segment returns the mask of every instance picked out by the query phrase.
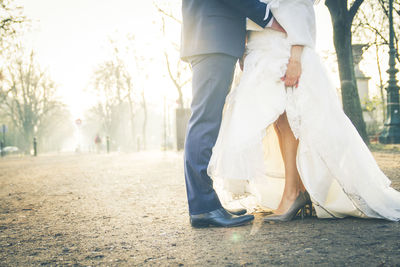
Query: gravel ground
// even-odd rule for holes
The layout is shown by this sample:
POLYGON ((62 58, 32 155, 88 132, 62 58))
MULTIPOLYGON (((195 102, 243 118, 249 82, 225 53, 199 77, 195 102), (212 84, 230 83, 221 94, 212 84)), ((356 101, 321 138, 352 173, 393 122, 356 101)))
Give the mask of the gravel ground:
MULTIPOLYGON (((164 152, 130 154, 62 155, 46 155, 37 157, 7 158, 0 160, 0 266, 48 265, 103 266, 162 265, 173 266, 196 265, 202 266, 215 265, 219 266, 276 265, 371 266, 400 266, 400 224, 381 220, 367 220, 351 218, 336 220, 325 220, 314 218, 299 219, 286 223, 267 224, 262 222, 262 215, 257 214, 254 223, 242 227, 194 229, 189 225, 181 153, 164 152)), ((374 155, 382 169, 391 179, 395 188, 400 189, 400 151, 375 151, 374 155)))

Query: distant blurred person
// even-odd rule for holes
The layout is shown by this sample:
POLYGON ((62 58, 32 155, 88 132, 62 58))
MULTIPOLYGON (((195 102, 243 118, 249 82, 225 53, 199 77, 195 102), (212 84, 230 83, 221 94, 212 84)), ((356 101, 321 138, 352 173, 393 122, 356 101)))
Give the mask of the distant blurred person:
POLYGON ((99 153, 100 153, 101 149, 101 145, 102 141, 99 135, 97 134, 94 140, 95 145, 96 149, 96 152, 99 153))

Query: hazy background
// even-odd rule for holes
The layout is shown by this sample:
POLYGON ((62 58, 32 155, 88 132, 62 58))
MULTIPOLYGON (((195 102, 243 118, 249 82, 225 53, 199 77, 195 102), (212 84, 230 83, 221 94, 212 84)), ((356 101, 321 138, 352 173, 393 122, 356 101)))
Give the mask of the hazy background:
MULTIPOLYGON (((109 136, 112 150, 123 151, 150 149, 177 149, 176 139, 175 108, 189 108, 191 95, 190 88, 190 69, 185 63, 179 62, 180 20, 180 1, 98 0, 56 0, 14 0, 15 5, 23 7, 22 12, 28 21, 19 37, 21 45, 26 54, 33 52, 35 63, 53 80, 55 87, 55 99, 64 105, 64 117, 57 119, 61 126, 54 127, 59 137, 50 142, 50 134, 44 135, 41 140, 42 150, 71 151, 104 151, 106 137, 109 136), (179 93, 170 75, 175 77, 181 85, 182 97, 179 103, 179 93), (94 141, 96 134, 102 139, 102 144, 96 148, 94 141), (166 55, 167 55, 171 73, 168 73, 166 55), (158 7, 166 12, 163 16, 158 7), (79 119, 81 124, 75 122, 79 119)), ((336 59, 332 39, 332 27, 329 13, 324 4, 315 5, 317 20, 317 49, 325 61, 335 83, 339 86, 336 59)), ((369 84, 371 97, 379 93, 376 86, 379 80, 374 53, 369 49, 360 64, 361 69, 366 75, 371 77, 369 84)), ((2 119, 7 126, 9 142, 16 141, 9 136, 14 129, 8 120, 2 119)), ((383 66, 386 71, 387 56, 382 54, 383 66)), ((354 42, 362 41, 355 38, 354 42)))

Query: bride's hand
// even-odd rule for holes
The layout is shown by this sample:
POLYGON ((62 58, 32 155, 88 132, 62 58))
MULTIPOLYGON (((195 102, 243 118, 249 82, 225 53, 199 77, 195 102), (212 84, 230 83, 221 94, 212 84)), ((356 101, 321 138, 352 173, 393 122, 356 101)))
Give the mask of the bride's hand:
POLYGON ((297 89, 301 73, 301 58, 302 52, 304 47, 299 45, 293 45, 291 49, 291 56, 290 56, 285 75, 280 80, 284 81, 285 87, 291 87, 295 86, 297 89))
POLYGON ((284 81, 285 87, 291 87, 295 86, 297 89, 301 73, 301 62, 298 60, 290 58, 288 63, 286 72, 284 77, 281 78, 282 81, 284 81))

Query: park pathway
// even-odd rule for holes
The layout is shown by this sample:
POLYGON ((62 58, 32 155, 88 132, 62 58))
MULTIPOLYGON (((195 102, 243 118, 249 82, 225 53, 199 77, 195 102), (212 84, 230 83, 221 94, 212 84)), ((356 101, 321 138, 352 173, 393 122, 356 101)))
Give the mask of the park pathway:
MULTIPOLYGON (((377 220, 366 220, 350 218, 339 220, 323 220, 311 218, 280 224, 263 224, 261 215, 257 215, 254 224, 233 228, 194 229, 189 226, 181 153, 167 152, 144 152, 146 153, 119 154, 43 155, 36 158, 28 157, 12 157, 0 159, 0 266, 25 266, 29 265, 118 266, 146 265, 151 266, 251 266, 274 265, 371 266, 389 266, 400 265, 400 223, 377 220)), ((400 189, 400 152, 373 152, 383 170, 392 180, 395 188, 400 189)))

